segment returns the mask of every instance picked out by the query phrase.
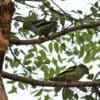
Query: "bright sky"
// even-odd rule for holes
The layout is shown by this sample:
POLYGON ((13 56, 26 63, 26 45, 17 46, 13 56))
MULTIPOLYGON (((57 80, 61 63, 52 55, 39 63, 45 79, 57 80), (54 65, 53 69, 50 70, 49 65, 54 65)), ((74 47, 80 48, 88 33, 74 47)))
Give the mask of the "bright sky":
MULTIPOLYGON (((53 1, 57 2, 57 4, 61 6, 62 4, 62 8, 64 8, 67 12, 67 10, 70 11, 73 9, 76 10, 74 9, 79 9, 85 11, 83 12, 88 12, 89 10, 89 6, 90 2, 92 3, 97 0, 67 0, 61 2, 61 0, 55 0, 53 1), (65 2, 66 1, 66 4, 65 2)), ((9 100, 23 100, 21 99, 26 100, 34 100, 32 99, 36 100, 38 99, 34 98, 34 96, 29 93, 32 91, 28 90, 22 90, 18 89, 18 93, 16 94, 8 94, 9 100)), ((7 93, 11 88, 9 84, 8 86, 5 82, 5 86, 7 93)), ((58 100, 57 98, 54 100, 58 100)), ((60 98, 59 98, 59 100, 62 100, 60 98)), ((24 10, 25 12, 25 9, 24 10)), ((23 13, 23 10, 22 11, 23 13)))

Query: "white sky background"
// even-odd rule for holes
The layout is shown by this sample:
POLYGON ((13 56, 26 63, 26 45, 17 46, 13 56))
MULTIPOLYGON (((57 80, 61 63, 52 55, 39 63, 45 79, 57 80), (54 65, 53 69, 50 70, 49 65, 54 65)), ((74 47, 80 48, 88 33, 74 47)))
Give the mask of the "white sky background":
MULTIPOLYGON (((69 11, 77 9, 76 10, 78 9, 83 11, 87 13, 89 12, 89 4, 94 2, 97 0, 67 0, 61 2, 61 0, 55 0, 53 1, 57 2, 58 6, 59 4, 61 8, 62 6, 62 9, 66 10, 64 11, 69 11), (66 4, 65 2, 66 1, 66 4)), ((8 94, 8 96, 9 100, 23 100, 21 99, 26 100, 34 100, 32 99, 37 100, 34 96, 30 94, 31 91, 27 89, 26 90, 22 90, 18 89, 18 93, 16 94, 8 94)), ((12 88, 8 86, 10 86, 11 85, 7 85, 5 82, 5 88, 7 92, 12 88)), ((23 8, 23 10, 21 11, 24 15, 26 13, 27 9, 28 8, 23 8)), ((60 98, 62 97, 58 98, 54 99, 55 100, 59 100, 57 99, 62 100, 60 98)))

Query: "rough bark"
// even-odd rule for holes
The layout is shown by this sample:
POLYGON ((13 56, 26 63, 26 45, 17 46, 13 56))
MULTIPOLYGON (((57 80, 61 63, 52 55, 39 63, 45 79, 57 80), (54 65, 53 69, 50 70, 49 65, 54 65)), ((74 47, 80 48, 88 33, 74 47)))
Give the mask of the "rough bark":
POLYGON ((4 0, 0 1, 0 100, 8 100, 4 87, 4 85, 2 79, 2 71, 3 67, 4 57, 6 51, 9 45, 10 30, 11 19, 14 11, 14 4, 10 1, 12 0, 4 0))

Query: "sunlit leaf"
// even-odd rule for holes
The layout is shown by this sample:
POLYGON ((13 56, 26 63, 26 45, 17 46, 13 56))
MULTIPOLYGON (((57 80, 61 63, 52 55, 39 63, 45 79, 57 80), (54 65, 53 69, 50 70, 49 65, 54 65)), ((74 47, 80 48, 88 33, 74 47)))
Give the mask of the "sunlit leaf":
POLYGON ((57 53, 58 53, 59 49, 58 43, 56 41, 54 44, 54 48, 57 53))
POLYGON ((43 90, 41 89, 34 95, 36 96, 40 96, 42 94, 43 90))
POLYGON ((53 49, 53 44, 50 42, 48 46, 50 52, 52 53, 53 49))
POLYGON ((12 86, 12 89, 7 93, 17 93, 17 88, 14 86, 12 86))
POLYGON ((24 90, 25 89, 24 84, 24 83, 19 82, 18 84, 19 88, 23 89, 24 90))
POLYGON ((40 50, 39 52, 43 58, 46 58, 46 54, 44 50, 40 50))

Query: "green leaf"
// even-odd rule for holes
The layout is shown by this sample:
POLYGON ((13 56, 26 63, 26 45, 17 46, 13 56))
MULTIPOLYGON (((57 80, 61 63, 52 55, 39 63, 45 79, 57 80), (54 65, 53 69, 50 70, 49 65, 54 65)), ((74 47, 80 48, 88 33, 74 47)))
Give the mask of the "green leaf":
POLYGON ((91 10, 93 13, 97 13, 97 12, 96 8, 92 7, 91 6, 91 10))
POLYGON ((16 29, 19 25, 18 21, 15 21, 13 25, 15 26, 16 29))
POLYGON ((82 14, 82 11, 80 10, 76 11, 80 14, 82 14))
POLYGON ((24 90, 25 89, 24 84, 25 83, 19 82, 18 85, 19 88, 24 90))
POLYGON ((35 95, 36 96, 40 96, 42 94, 43 90, 44 89, 40 89, 35 95))
POLYGON ((76 31, 76 41, 79 45, 80 44, 83 42, 83 38, 80 34, 80 31, 76 31))
POLYGON ((62 94, 63 100, 67 100, 68 98, 68 100, 72 100, 73 95, 73 91, 72 90, 67 88, 63 88, 62 94))
POLYGON ((66 49, 66 44, 65 43, 61 43, 60 50, 61 51, 65 51, 66 49))
POLYGON ((58 53, 59 49, 58 43, 56 41, 54 44, 54 48, 57 53, 58 53))
POLYGON ((85 58, 84 56, 84 61, 85 63, 89 63, 92 59, 92 56, 91 51, 88 51, 86 54, 85 58))
POLYGON ((30 60, 25 60, 24 63, 24 65, 28 65, 32 63, 32 61, 30 60))
POLYGON ((70 51, 66 51, 66 54, 69 56, 73 55, 72 54, 72 52, 70 51))
POLYGON ((50 68, 49 78, 50 76, 50 78, 53 77, 54 73, 54 69, 52 68, 50 68))
POLYGON ((44 75, 44 79, 47 80, 49 79, 49 70, 48 66, 44 65, 41 67, 42 72, 43 70, 44 75))
POLYGON ((43 63, 46 64, 50 64, 50 60, 46 58, 43 63))
POLYGON ((16 82, 12 80, 10 80, 6 82, 9 84, 14 84, 16 82))
POLYGON ((14 59, 12 67, 13 66, 17 68, 19 66, 20 62, 15 59, 14 59))
POLYGON ((87 92, 87 88, 83 87, 78 87, 79 90, 83 92, 87 92))
POLYGON ((23 55, 27 55, 26 54, 24 50, 20 50, 20 51, 23 55))
POLYGON ((54 57, 52 60, 52 61, 55 66, 57 66, 57 61, 54 57))
POLYGON ((26 60, 31 58, 35 56, 34 55, 33 53, 28 53, 28 55, 26 55, 24 59, 26 60))
POLYGON ((94 65, 89 66, 89 70, 90 70, 94 67, 93 66, 94 65))
POLYGON ((65 16, 60 16, 60 23, 62 26, 62 30, 64 28, 65 20, 65 16))
POLYGON ((89 42, 90 42, 92 38, 92 34, 85 32, 83 32, 81 36, 82 40, 83 40, 82 43, 89 42))
POLYGON ((46 58, 47 57, 46 54, 44 50, 40 50, 39 53, 41 54, 42 58, 46 58))
POLYGON ((9 57, 7 56, 6 55, 5 60, 7 60, 9 62, 13 60, 9 57))
POLYGON ((52 89, 45 89, 44 87, 43 91, 47 92, 47 93, 52 91, 52 89))
POLYGON ((87 100, 94 100, 94 98, 90 95, 86 95, 84 98, 87 100))
POLYGON ((46 95, 44 100, 50 100, 50 96, 48 95, 46 95))
MULTIPOLYGON (((79 51, 77 47, 72 48, 74 49, 74 51, 71 55, 74 53, 76 55, 80 54, 79 53, 79 51)), ((71 52, 70 51, 70 53, 71 53, 71 52)))
POLYGON ((36 45, 32 45, 34 46, 27 52, 33 52, 31 53, 36 52, 37 52, 37 46, 36 45))
POLYGON ((72 57, 68 59, 68 62, 72 62, 74 58, 75 57, 72 57))
POLYGON ((79 58, 83 57, 84 53, 85 53, 84 50, 84 46, 82 46, 80 47, 79 58))
POLYGON ((31 71, 36 69, 35 68, 30 66, 27 66, 26 68, 29 72, 33 72, 31 71))
POLYGON ((53 44, 50 42, 48 46, 50 52, 52 53, 53 49, 53 44))
POLYGON ((58 59, 62 64, 62 59, 59 53, 58 55, 58 59))
POLYGON ((74 96, 76 99, 77 100, 78 100, 78 94, 76 93, 75 92, 74 96))
POLYGON ((99 6, 98 1, 97 3, 96 1, 94 5, 97 9, 99 6))
POLYGON ((43 61, 42 56, 37 56, 37 58, 35 59, 37 59, 39 63, 43 63, 42 59, 43 61))
POLYGON ((45 50, 46 52, 47 50, 47 49, 45 45, 40 44, 39 46, 45 50))
POLYGON ((92 35, 96 33, 95 29, 90 29, 88 30, 87 30, 89 34, 91 34, 92 35))
POLYGON ((58 91, 59 93, 62 87, 55 87, 54 90, 57 96, 58 91))
POLYGON ((41 62, 40 62, 36 60, 37 61, 34 61, 35 66, 36 64, 36 68, 38 68, 42 66, 42 59, 41 61, 41 62))
POLYGON ((17 56, 19 56, 19 52, 17 48, 14 49, 14 54, 17 56))
POLYGON ((17 88, 14 86, 12 86, 12 89, 7 93, 17 93, 17 88))

